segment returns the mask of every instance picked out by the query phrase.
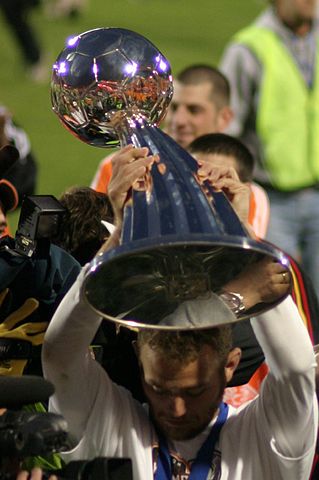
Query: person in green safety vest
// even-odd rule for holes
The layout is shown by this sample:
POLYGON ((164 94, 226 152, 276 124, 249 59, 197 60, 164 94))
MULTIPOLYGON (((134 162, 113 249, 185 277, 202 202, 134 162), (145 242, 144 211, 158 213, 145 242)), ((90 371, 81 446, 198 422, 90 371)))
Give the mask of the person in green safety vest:
POLYGON ((235 34, 226 48, 219 66, 230 82, 232 95, 231 104, 234 111, 234 118, 227 132, 240 138, 251 150, 257 160, 254 177, 267 191, 270 201, 270 221, 267 238, 300 262, 303 268, 310 276, 319 296, 319 108, 318 22, 316 18, 316 0, 273 0, 266 11, 261 14, 252 24, 235 34))

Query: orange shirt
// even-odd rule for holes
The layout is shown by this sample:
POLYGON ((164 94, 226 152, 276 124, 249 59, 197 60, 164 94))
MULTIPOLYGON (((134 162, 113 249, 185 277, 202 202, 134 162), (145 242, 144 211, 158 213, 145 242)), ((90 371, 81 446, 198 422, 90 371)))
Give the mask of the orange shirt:
POLYGON ((107 193, 107 189, 112 175, 112 165, 111 161, 114 154, 111 154, 104 158, 100 163, 97 170, 95 175, 91 183, 90 187, 95 190, 102 193, 107 193))
POLYGON ((237 408, 238 407, 254 398, 258 395, 261 384, 263 380, 266 376, 269 370, 267 365, 264 361, 255 372, 247 384, 242 385, 234 387, 230 387, 225 389, 223 400, 229 404, 237 408))
POLYGON ((268 227, 270 214, 270 208, 269 199, 267 194, 265 190, 259 185, 253 182, 250 184, 251 190, 250 205, 249 216, 248 220, 258 238, 264 239, 266 235, 268 227))

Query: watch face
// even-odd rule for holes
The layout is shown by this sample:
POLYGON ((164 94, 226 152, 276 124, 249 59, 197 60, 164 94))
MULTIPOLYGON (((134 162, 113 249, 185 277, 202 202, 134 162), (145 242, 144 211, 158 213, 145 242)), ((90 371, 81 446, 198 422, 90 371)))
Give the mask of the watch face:
POLYGON ((243 301, 243 297, 239 294, 231 292, 223 292, 220 296, 220 297, 232 311, 233 313, 237 314, 244 311, 245 307, 243 301))

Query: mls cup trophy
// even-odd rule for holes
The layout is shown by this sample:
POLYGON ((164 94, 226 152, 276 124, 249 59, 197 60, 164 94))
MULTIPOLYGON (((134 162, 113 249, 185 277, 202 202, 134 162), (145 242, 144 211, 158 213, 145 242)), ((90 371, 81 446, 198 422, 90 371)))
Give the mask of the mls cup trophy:
MULTIPOLYGON (((287 266, 288 260, 282 252, 266 243, 253 240, 242 225, 224 194, 213 189, 209 184, 201 186, 196 178, 197 164, 194 158, 183 149, 158 127, 165 114, 173 93, 171 70, 168 61, 152 43, 139 34, 121 28, 99 28, 81 34, 69 40, 54 64, 51 91, 53 109, 67 129, 79 139, 92 146, 113 147, 131 144, 137 147, 147 146, 150 154, 158 154, 160 159, 145 176, 142 189, 132 190, 125 207, 121 242, 119 246, 95 258, 92 262, 84 286, 84 294, 91 307, 106 318, 127 326, 169 329, 176 328, 163 321, 182 305, 194 300, 209 302, 210 295, 218 293, 226 283, 234 278, 248 266, 267 256, 287 266)), ((180 329, 208 327, 220 324, 222 319, 211 309, 210 314, 195 324, 179 324, 180 329)), ((249 311, 238 311, 236 321, 271 308, 274 304, 259 304, 249 311)))

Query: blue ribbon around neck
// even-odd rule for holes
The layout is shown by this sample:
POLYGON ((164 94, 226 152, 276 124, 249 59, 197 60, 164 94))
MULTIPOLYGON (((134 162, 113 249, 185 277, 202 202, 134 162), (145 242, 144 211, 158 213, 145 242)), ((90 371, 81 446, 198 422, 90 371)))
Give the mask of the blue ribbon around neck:
MULTIPOLYGON (((228 405, 222 402, 219 407, 219 413, 217 419, 212 428, 207 438, 200 448, 194 461, 192 464, 189 480, 206 480, 207 478, 211 463, 215 446, 219 438, 220 432, 228 416, 228 405)), ((172 480, 172 471, 171 460, 166 439, 161 435, 159 435, 159 450, 156 473, 154 479, 157 480, 172 480)))

